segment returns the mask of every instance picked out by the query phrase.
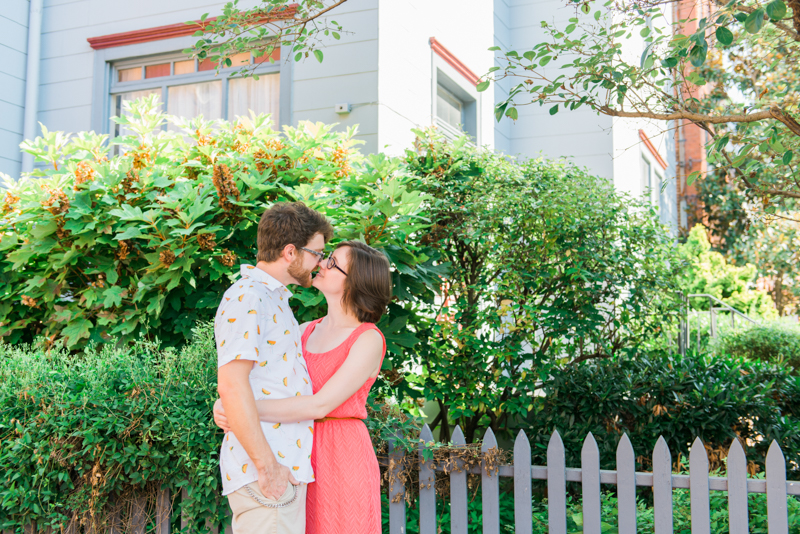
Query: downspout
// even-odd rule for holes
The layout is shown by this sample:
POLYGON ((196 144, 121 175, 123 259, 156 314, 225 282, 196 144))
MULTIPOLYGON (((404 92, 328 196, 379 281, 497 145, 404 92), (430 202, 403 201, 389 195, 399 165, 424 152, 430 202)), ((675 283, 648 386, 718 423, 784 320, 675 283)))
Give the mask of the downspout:
MULTIPOLYGON (((27 58, 25 100, 23 127, 23 140, 32 140, 37 134, 38 97, 41 43, 41 29, 43 0, 30 0, 30 5, 28 31, 27 58)), ((22 158, 22 173, 30 173, 33 169, 33 156, 23 151, 22 158)))

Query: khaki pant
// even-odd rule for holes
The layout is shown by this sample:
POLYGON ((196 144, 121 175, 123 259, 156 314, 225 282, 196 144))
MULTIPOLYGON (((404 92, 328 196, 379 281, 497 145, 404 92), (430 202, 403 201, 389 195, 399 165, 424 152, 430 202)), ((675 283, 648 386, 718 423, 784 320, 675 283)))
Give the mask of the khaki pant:
POLYGON ((228 495, 228 502, 233 514, 232 521, 232 529, 234 534, 304 534, 306 519, 306 493, 307 487, 304 483, 297 486, 288 483, 287 489, 280 499, 276 500, 264 497, 259 488, 258 483, 254 482, 247 485, 259 499, 269 503, 283 503, 291 500, 296 488, 297 498, 290 505, 280 508, 268 508, 258 503, 243 487, 228 495))

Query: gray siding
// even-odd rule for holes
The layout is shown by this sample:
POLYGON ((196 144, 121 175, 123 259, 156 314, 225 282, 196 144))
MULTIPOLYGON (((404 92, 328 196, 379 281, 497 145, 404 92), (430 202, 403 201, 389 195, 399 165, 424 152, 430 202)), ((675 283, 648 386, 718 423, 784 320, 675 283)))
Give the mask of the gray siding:
POLYGON ((20 174, 21 160, 19 145, 22 141, 26 61, 29 0, 4 0, 0 12, 0 81, 0 172, 16 177, 20 174))

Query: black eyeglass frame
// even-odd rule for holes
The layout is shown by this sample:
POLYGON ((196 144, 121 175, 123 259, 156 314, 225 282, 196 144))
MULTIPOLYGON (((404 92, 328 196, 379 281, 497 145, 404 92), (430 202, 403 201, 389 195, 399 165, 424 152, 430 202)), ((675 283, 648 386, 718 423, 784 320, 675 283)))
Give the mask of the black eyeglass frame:
POLYGON ((330 269, 329 270, 334 268, 338 270, 347 277, 349 275, 337 265, 336 262, 335 258, 333 255, 333 251, 331 251, 328 256, 327 261, 327 269, 330 269))

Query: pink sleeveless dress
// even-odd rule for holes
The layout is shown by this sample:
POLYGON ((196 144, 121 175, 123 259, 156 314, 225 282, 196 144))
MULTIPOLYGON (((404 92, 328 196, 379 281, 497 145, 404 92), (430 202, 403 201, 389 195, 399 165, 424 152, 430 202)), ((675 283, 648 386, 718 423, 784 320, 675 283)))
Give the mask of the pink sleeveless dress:
MULTIPOLYGON (((355 419, 346 419, 320 422, 314 424, 314 439, 311 461, 316 481, 308 485, 306 524, 306 534, 381 534, 380 470, 365 423, 355 419)), ((317 354, 306 351, 306 341, 322 318, 309 324, 302 336, 303 353, 312 382, 313 392, 317 393, 336 372, 346 359, 352 346, 362 333, 371 329, 379 330, 373 323, 363 323, 339 346, 328 352, 317 354)), ((331 412, 326 417, 367 419, 366 402, 369 391, 376 379, 370 378, 356 393, 331 412)), ((382 360, 387 346, 384 339, 382 360)))

